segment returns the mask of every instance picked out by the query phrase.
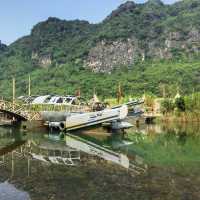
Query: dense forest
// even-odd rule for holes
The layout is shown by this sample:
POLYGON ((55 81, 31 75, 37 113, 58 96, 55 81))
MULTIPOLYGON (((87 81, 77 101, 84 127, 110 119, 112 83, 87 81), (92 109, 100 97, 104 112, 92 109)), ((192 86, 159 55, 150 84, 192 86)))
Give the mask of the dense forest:
POLYGON ((0 43, 0 96, 8 97, 12 95, 12 77, 16 77, 16 83, 17 95, 26 95, 28 88, 28 75, 31 74, 32 94, 75 94, 76 89, 81 89, 82 95, 88 97, 92 95, 94 87, 100 97, 106 98, 113 97, 116 93, 119 82, 125 95, 139 96, 145 92, 161 97, 164 86, 167 96, 173 96, 176 92, 178 86, 181 92, 185 94, 200 90, 200 60, 199 56, 200 50, 200 0, 184 0, 171 5, 165 5, 159 0, 149 0, 147 3, 139 4, 129 1, 121 5, 99 24, 91 24, 86 21, 77 20, 71 21, 62 20, 52 17, 34 26, 30 35, 21 38, 8 46, 4 45, 0 43))

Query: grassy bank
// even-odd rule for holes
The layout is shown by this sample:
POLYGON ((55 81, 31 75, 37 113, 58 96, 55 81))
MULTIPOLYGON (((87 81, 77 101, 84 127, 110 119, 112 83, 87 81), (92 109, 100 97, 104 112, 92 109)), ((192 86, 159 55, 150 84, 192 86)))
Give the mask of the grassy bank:
POLYGON ((198 112, 184 112, 180 113, 171 113, 165 114, 158 118, 157 117, 157 122, 181 122, 185 123, 194 122, 200 122, 200 113, 198 112))

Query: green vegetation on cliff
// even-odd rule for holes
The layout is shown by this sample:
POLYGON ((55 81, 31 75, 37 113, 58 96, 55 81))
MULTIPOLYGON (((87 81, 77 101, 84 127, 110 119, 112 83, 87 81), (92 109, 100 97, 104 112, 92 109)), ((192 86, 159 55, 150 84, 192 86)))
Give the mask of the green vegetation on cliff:
POLYGON ((48 93, 57 94, 74 94, 77 89, 80 88, 84 96, 91 96, 94 86, 99 95, 103 97, 113 97, 116 93, 119 81, 126 95, 140 95, 145 91, 160 96, 164 85, 168 96, 174 95, 178 85, 183 93, 191 93, 192 90, 199 91, 200 71, 200 61, 199 57, 200 49, 200 4, 199 0, 186 0, 170 5, 164 5, 160 0, 150 0, 146 3, 142 4, 136 4, 130 1, 122 5, 108 16, 102 23, 96 24, 91 24, 86 21, 75 20, 71 21, 62 20, 52 17, 45 21, 34 26, 30 35, 21 38, 7 47, 1 44, 0 53, 0 95, 5 96, 11 96, 12 92, 11 85, 11 78, 16 76, 17 95, 25 95, 27 92, 28 73, 31 75, 32 83, 32 94, 44 94, 48 93), (102 67, 106 73, 93 73, 92 71, 101 71, 102 67), (120 45, 124 48, 118 49, 120 45), (125 62, 115 62, 121 60, 125 62), (108 53, 105 49, 109 49, 108 53))
MULTIPOLYGON (((148 93, 162 96, 163 92, 163 87, 165 87, 166 96, 171 97, 175 96, 177 90, 177 86, 179 86, 182 94, 191 93, 194 87, 196 92, 200 90, 199 80, 200 70, 200 60, 185 61, 182 62, 168 61, 147 62, 139 63, 132 68, 123 68, 123 69, 114 71, 111 75, 109 74, 94 73, 77 65, 70 64, 60 65, 56 67, 46 68, 38 68, 31 72, 32 86, 32 94, 45 94, 49 93, 54 94, 75 94, 75 91, 80 88, 83 96, 92 95, 94 87, 98 94, 103 97, 115 97, 119 82, 120 83, 125 94, 134 96, 141 95, 146 91, 148 93)), ((28 88, 28 73, 20 73, 16 79, 17 95, 22 95, 27 94, 28 88)), ((9 78, 1 81, 0 89, 2 96, 11 96, 12 94, 11 75, 9 78)))

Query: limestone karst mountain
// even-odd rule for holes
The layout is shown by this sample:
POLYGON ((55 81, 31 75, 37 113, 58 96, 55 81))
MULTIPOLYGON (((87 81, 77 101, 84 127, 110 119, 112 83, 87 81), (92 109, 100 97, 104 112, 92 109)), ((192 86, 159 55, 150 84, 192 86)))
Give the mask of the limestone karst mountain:
MULTIPOLYGON (((142 91, 148 89, 154 93, 158 93, 160 89, 156 89, 152 86, 159 85, 163 80, 162 73, 156 78, 155 82, 151 83, 149 74, 150 66, 154 66, 154 71, 159 72, 168 68, 168 63, 163 68, 159 67, 163 62, 167 63, 171 62, 178 63, 182 62, 185 70, 180 69, 178 80, 172 77, 177 73, 170 74, 170 77, 166 76, 166 84, 170 81, 170 88, 177 84, 177 80, 181 83, 189 81, 185 89, 191 88, 199 81, 199 68, 191 71, 196 75, 189 74, 188 80, 185 74, 192 69, 191 64, 185 64, 185 62, 198 62, 198 58, 200 51, 200 0, 183 0, 172 5, 165 5, 159 0, 151 0, 142 4, 137 4, 132 1, 129 1, 121 5, 109 15, 100 24, 91 24, 86 21, 76 20, 72 21, 62 20, 52 17, 34 26, 30 35, 22 37, 7 47, 3 45, 0 51, 0 79, 2 82, 0 88, 8 94, 10 92, 4 88, 9 77, 16 76, 20 77, 19 90, 20 95, 26 90, 22 85, 22 78, 28 73, 33 74, 33 79, 39 86, 38 92, 47 92, 51 91, 50 87, 45 85, 46 81, 59 92, 65 91, 65 84, 74 84, 72 90, 80 85, 91 87, 94 76, 98 82, 97 87, 101 85, 102 79, 106 77, 108 85, 112 86, 113 80, 118 81, 116 77, 118 72, 123 74, 124 80, 124 84, 127 88, 136 81, 142 83, 138 86, 134 85, 133 91, 142 91), (130 74, 137 78, 129 78, 130 74), (46 80, 41 79, 41 74, 46 75, 42 77, 46 80), (147 76, 144 84, 144 76, 147 76), (155 62, 155 66, 151 64, 155 62)), ((173 67, 177 64, 171 64, 173 67)), ((130 92, 128 88, 126 92, 130 92)), ((172 71, 176 69, 175 66, 172 71)), ((111 91, 114 93, 115 89, 111 91)))

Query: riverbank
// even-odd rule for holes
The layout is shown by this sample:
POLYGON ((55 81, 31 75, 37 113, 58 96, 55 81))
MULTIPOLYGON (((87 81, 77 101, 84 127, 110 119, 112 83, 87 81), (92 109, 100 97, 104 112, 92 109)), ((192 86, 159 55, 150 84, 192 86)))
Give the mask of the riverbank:
POLYGON ((186 123, 195 122, 200 122, 200 113, 198 112, 182 112, 178 113, 172 112, 174 113, 168 113, 163 115, 156 119, 157 122, 182 122, 186 123))

